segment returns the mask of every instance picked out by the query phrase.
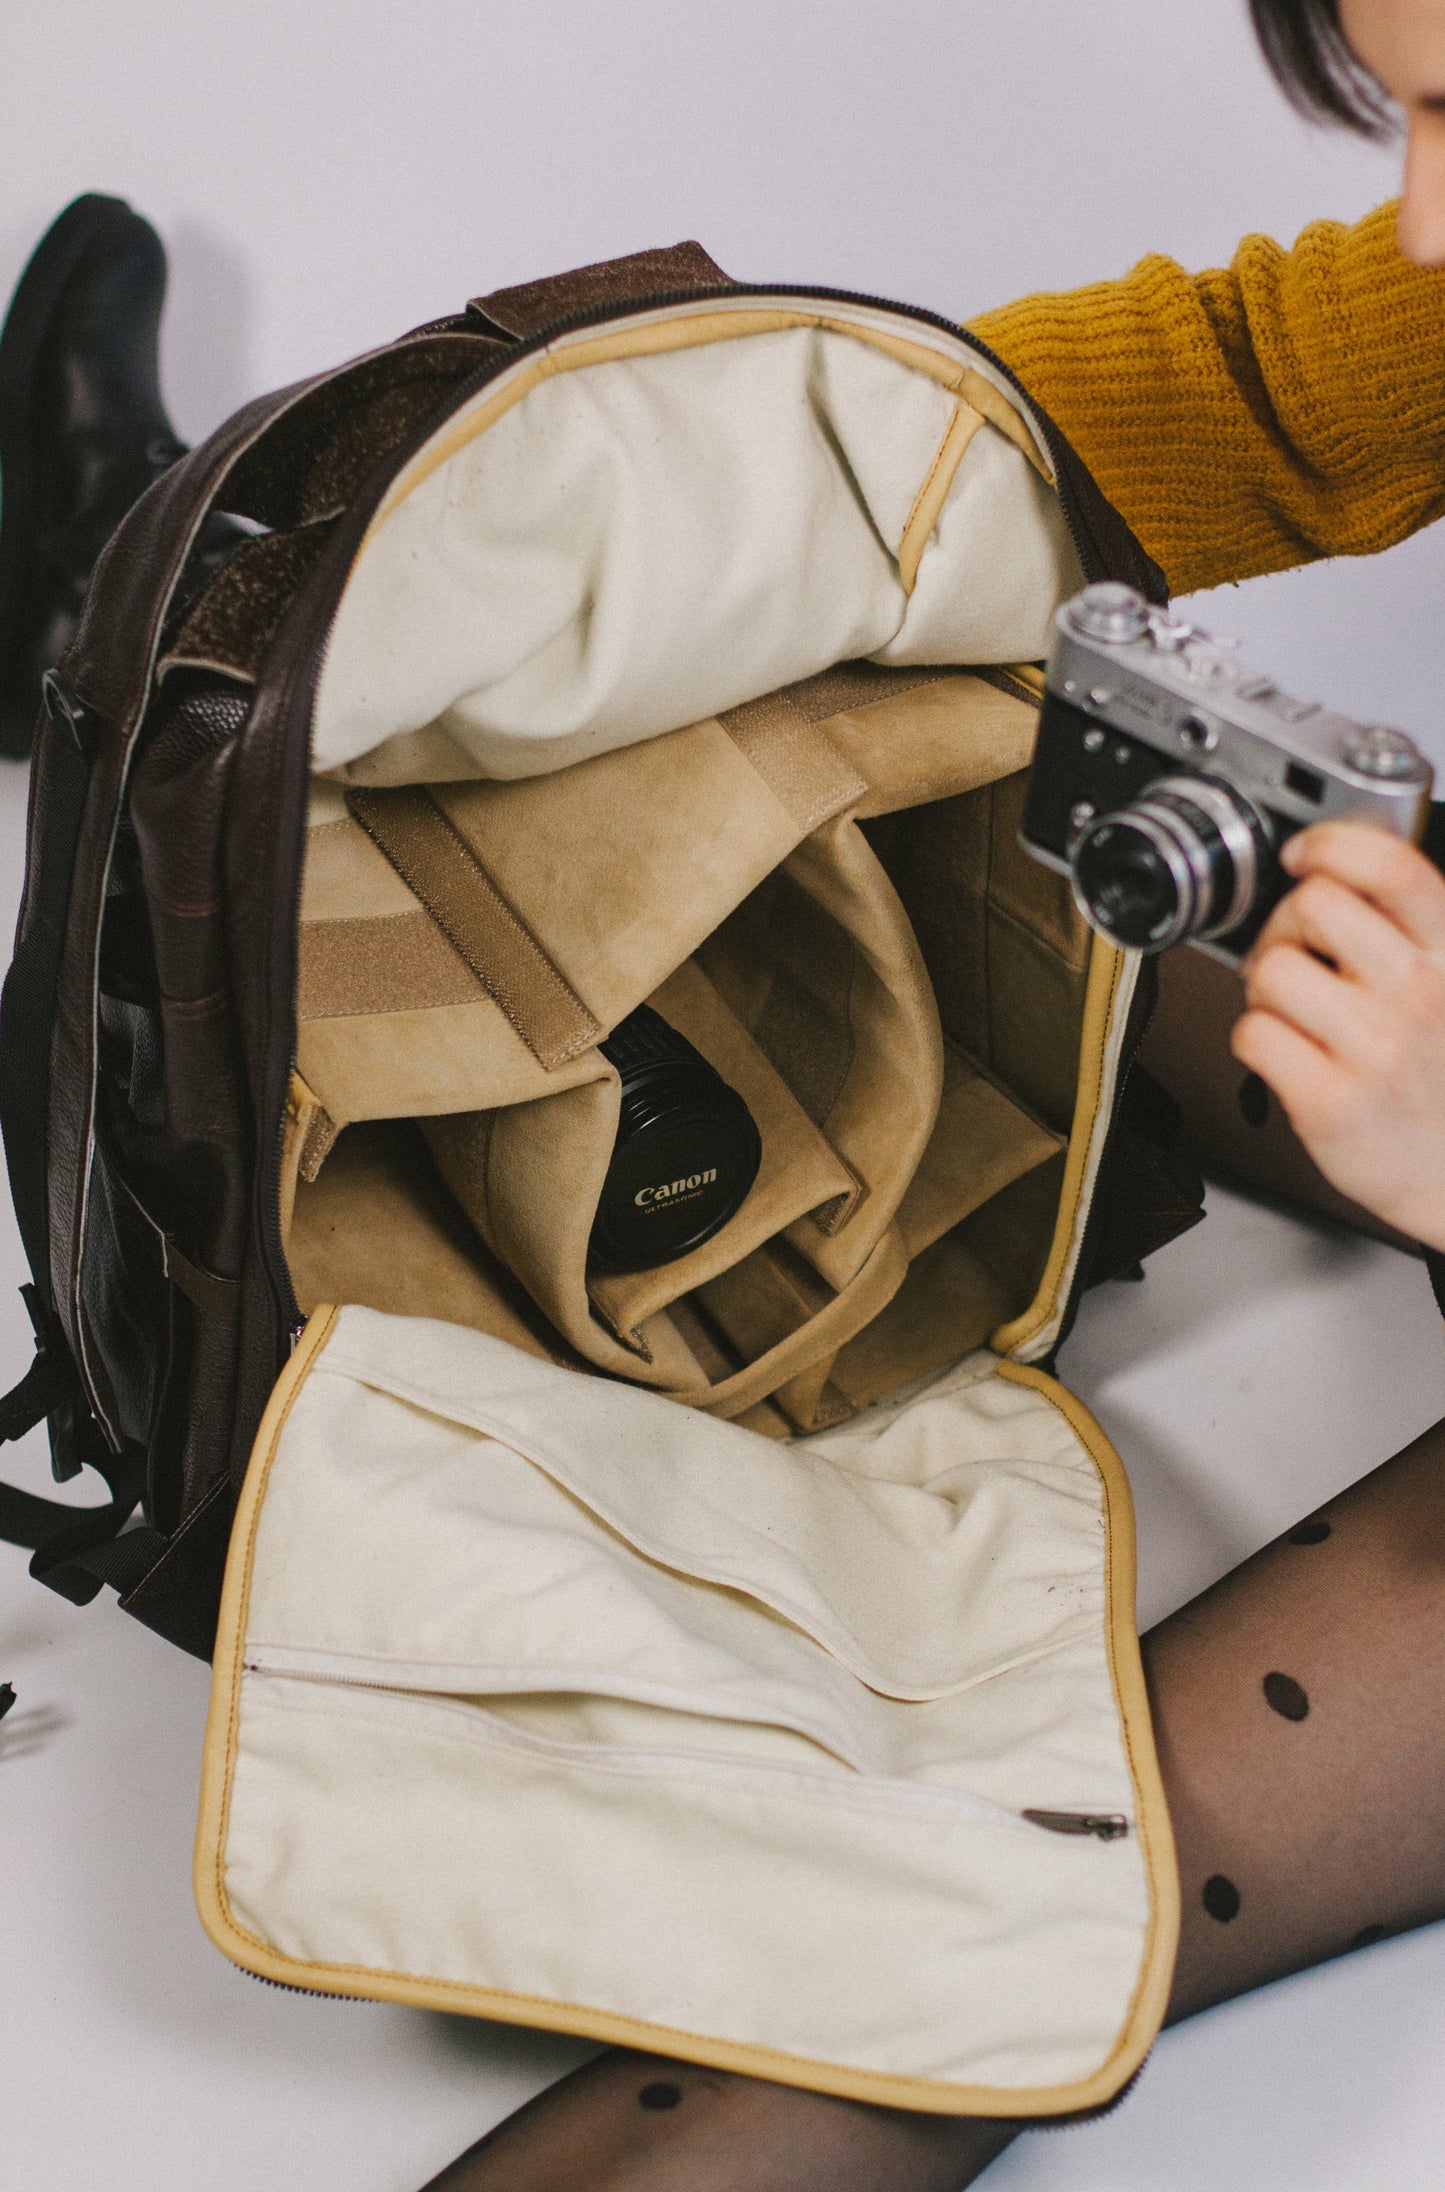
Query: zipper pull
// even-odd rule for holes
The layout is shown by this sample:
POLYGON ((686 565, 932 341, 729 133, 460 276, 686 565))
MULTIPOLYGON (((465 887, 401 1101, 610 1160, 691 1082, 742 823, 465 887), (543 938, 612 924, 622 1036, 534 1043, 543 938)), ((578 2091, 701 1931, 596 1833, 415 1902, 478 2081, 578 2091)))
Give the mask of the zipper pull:
POLYGON ((1051 1832, 1076 1836, 1091 1836, 1103 1842, 1113 1841, 1126 1836, 1129 1830, 1128 1820, 1121 1814, 1102 1814, 1027 1808, 1021 1813, 1024 1819, 1051 1832))

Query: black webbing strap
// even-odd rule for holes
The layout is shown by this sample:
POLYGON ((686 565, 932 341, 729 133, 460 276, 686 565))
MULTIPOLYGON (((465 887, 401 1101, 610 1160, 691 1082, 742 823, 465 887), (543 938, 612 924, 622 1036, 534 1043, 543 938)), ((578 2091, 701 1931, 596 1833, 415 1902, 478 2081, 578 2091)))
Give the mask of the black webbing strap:
POLYGON ((89 1413, 82 1414, 76 1382, 63 1349, 48 1338, 35 1288, 21 1289, 37 1328, 36 1355, 20 1384, 0 1400, 0 1443, 18 1439, 48 1416, 71 1412, 70 1452, 77 1464, 93 1466, 111 1492, 109 1502, 86 1508, 55 1501, 0 1481, 0 1539, 33 1550, 30 1573, 76 1605, 87 1604, 107 1582, 123 1593, 139 1581, 164 1548, 164 1538, 146 1526, 125 1530, 142 1493, 145 1460, 138 1446, 113 1451, 89 1413))

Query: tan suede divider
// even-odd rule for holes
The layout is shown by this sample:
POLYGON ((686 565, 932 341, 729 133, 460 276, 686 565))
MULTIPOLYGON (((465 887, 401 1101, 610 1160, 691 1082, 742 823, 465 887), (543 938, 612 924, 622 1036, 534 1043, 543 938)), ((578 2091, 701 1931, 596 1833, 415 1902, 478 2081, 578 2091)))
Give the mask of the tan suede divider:
POLYGON ((867 834, 901 896, 921 950, 945 1031, 963 1052, 976 1059, 1056 1132, 1067 1132, 1072 1116, 1078 1067, 1077 1045, 1087 981, 1090 933, 1071 901, 1067 880, 1041 868, 1023 852, 1017 840, 1027 776, 1019 772, 982 787, 867 823, 867 834))
POLYGON ((789 1240, 834 1288, 848 1285, 891 1224, 934 1128, 942 1087, 942 1048, 936 1005, 914 934, 881 865, 851 817, 838 817, 805 841, 782 867, 764 945, 773 972, 752 1027, 760 1044, 809 1106, 839 1156, 866 1190, 856 1210, 820 1239, 815 1229, 791 1228, 789 1240))
POLYGON ((305 1314, 338 1291, 362 1305, 403 1315, 435 1316, 491 1334, 540 1357, 562 1363, 575 1360, 509 1272, 493 1258, 439 1180, 419 1130, 409 1121, 378 1121, 347 1128, 313 1182, 290 1175, 294 1204, 287 1212, 286 1251, 298 1302, 305 1314))
POLYGON ((551 1349, 722 1415, 750 1415, 767 1402, 770 1428, 819 1429, 980 1343, 1030 1300, 1056 1224, 1062 1141, 1072 1114, 1087 971, 1087 935, 1060 881, 1021 854, 1015 837, 1037 710, 1027 676, 847 663, 711 721, 535 779, 406 787, 319 800, 302 905, 300 1087, 288 1176, 299 1177, 295 1256, 318 1290, 385 1308, 406 1302, 495 1332, 513 1315, 486 1274, 503 1272, 551 1349), (616 1132, 619 1087, 596 1039, 644 999, 686 1035, 748 1102, 764 1142, 760 1179, 740 1212, 702 1249, 650 1273, 589 1273, 587 1242, 616 1132), (418 1120, 422 1136, 355 1140, 337 1130, 363 1118, 418 1120), (343 1234, 356 1223, 357 1278, 346 1283, 343 1234), (379 1237, 399 1242, 395 1276, 379 1237))
POLYGON ((909 1254, 913 1259, 1018 1178, 1046 1162, 1063 1147, 1063 1137, 1028 1115, 1003 1089, 950 1044, 945 1046, 942 1096, 936 1125, 899 1208, 898 1223, 909 1254))
POLYGON ((892 1299, 907 1278, 908 1258, 897 1226, 888 1228, 854 1279, 831 1298, 820 1297, 808 1283, 806 1265, 786 1257, 786 1244, 772 1242, 693 1297, 701 1317, 713 1326, 723 1345, 747 1356, 756 1346, 763 1350, 731 1376, 715 1381, 705 1393, 678 1395, 728 1419, 739 1415, 763 1398, 774 1397, 787 1409, 785 1395, 797 1392, 796 1380, 832 1359, 840 1347, 871 1323, 892 1299))
POLYGON ((868 696, 866 686, 855 702, 827 721, 831 743, 867 777, 868 791, 856 810, 860 817, 875 816, 975 790, 1026 767, 1037 731, 1037 707, 981 677, 949 673, 905 692, 868 696))
POLYGON ((591 1275, 588 1286, 598 1311, 618 1334, 631 1335, 661 1308, 744 1258, 753 1247, 813 1213, 826 1212, 828 1224, 837 1225, 856 1200, 859 1186, 786 1083, 736 1019, 696 963, 689 960, 648 1001, 669 1024, 681 1032, 743 1098, 760 1132, 762 1159, 758 1177, 742 1209, 708 1244, 671 1264, 644 1273, 591 1275))
MULTIPOLYGON (((606 1070, 590 1044, 647 996, 796 844, 812 808, 859 794, 853 774, 789 716, 784 739, 764 728, 755 741, 759 756, 789 794, 791 809, 727 729, 714 720, 535 781, 431 787, 428 801, 490 900, 511 912, 503 946, 523 931, 596 1030, 579 1050, 566 1035, 546 1066, 497 1000, 509 992, 516 1011, 518 984, 474 930, 470 939, 476 972, 419 897, 355 819, 328 820, 309 831, 300 941, 298 1068, 339 1124, 371 1117, 431 1116, 531 1101, 595 1080, 606 1070), (803 738, 820 754, 819 780, 808 790, 801 759, 803 738)), ((453 855, 433 863, 413 858, 411 876, 434 910, 447 895, 453 855)), ((363 795, 370 824, 388 835, 387 810, 416 796, 407 788, 363 795)), ((523 1016, 528 1015, 539 999, 523 985, 523 1016)))
POLYGON ((614 752, 547 778, 434 787, 435 801, 556 966, 607 1028, 647 997, 824 815, 861 797, 865 786, 806 721, 779 710, 777 718, 745 727, 741 739, 715 719, 641 747, 614 752))
POLYGON ((741 1209, 709 1242, 654 1270, 614 1275, 587 1271, 588 1239, 616 1135, 619 1090, 615 1074, 542 1101, 423 1122, 441 1176, 499 1259, 516 1274, 559 1331, 587 1360, 665 1390, 678 1383, 694 1393, 702 1380, 691 1353, 684 1360, 659 1312, 731 1267, 814 1208, 852 1200, 854 1183, 817 1128, 697 967, 687 962, 649 1000, 743 1097, 759 1129, 763 1153, 759 1177, 741 1209))
POLYGON ((841 1349, 830 1366, 830 1382, 852 1411, 885 1397, 984 1342, 1011 1300, 1000 1282, 957 1236, 949 1233, 911 1263, 905 1281, 873 1321, 841 1349))
POLYGON ((1017 1178, 911 1261, 906 1278, 879 1317, 841 1350, 831 1369, 832 1383, 854 1409, 884 1398, 916 1378, 932 1374, 968 1349, 988 1342, 1003 1320, 1035 1295, 1048 1253, 1064 1177, 1062 1151, 1017 1178))
MULTIPOLYGON (((1031 706, 970 673, 846 664, 715 721, 533 781, 431 788, 431 796, 561 979, 601 1024, 608 1027, 652 991, 823 818, 845 810, 874 815, 975 788, 1026 760, 1036 719, 1031 706)), ((596 1076, 584 1052, 547 1072, 426 907, 354 819, 336 814, 309 831, 300 948, 298 1066, 338 1121, 478 1109, 523 1100, 596 1076)))

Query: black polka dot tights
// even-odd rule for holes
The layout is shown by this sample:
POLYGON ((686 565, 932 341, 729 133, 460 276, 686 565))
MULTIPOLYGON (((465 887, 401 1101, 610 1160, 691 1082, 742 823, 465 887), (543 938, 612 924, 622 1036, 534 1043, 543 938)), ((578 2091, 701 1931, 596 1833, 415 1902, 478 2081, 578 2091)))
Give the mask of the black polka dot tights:
MULTIPOLYGON (((1445 1915, 1445 1423, 1159 1625, 1145 1640, 1146 1673, 1178 1852, 1184 1921, 1170 2013, 1172 2021, 1284 1975, 1445 1915)), ((961 2192, 1016 2135, 1011 2123, 930 2118, 875 2109, 619 2050, 563 2080, 432 2182, 438 2192, 673 2192, 961 2192)))

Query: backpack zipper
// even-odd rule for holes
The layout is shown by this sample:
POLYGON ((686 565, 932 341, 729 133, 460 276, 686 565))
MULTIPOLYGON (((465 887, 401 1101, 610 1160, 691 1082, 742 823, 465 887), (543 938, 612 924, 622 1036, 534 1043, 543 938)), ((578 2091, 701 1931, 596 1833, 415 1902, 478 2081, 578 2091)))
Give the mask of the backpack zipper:
MULTIPOLYGON (((243 1664, 244 1674, 275 1677, 317 1688, 352 1690, 453 1710, 460 1725, 479 1725, 483 1734, 497 1727, 504 1743, 566 1761, 572 1757, 584 1763, 611 1755, 617 1770, 654 1771, 681 1767, 704 1779, 736 1780, 740 1775, 816 1785, 820 1774, 799 1766, 764 1764, 740 1758, 728 1764, 712 1751, 596 1745, 568 1741, 509 1726, 470 1699, 476 1694, 524 1698, 535 1693, 521 1690, 503 1693, 423 1690, 331 1670, 285 1666, 273 1671, 254 1648, 243 1664)), ((846 1772, 838 1778, 840 1790, 884 1782, 899 1793, 905 1810, 937 1811, 987 1824, 1031 1827, 1070 1837, 1113 1842, 1128 1836, 1131 1824, 1124 1813, 1033 1807, 1014 1808, 990 1798, 936 1784, 862 1772, 841 1760, 846 1772)))

